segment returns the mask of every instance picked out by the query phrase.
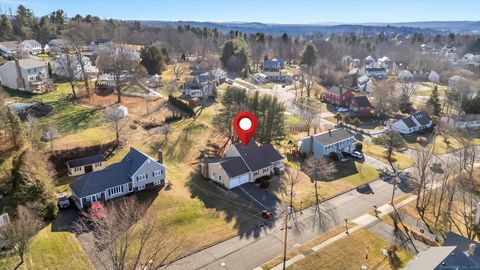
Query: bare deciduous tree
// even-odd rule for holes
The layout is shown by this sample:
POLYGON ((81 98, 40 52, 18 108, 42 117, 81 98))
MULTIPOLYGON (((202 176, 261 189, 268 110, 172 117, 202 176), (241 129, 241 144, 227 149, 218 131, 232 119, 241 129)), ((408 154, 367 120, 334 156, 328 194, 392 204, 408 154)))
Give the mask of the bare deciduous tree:
POLYGON ((112 124, 113 127, 115 131, 116 139, 116 143, 119 144, 120 140, 120 134, 123 127, 123 125, 122 121, 123 117, 122 113, 116 105, 112 105, 112 106, 107 107, 104 112, 105 119, 112 124))
POLYGON ((97 66, 101 72, 112 75, 113 80, 115 84, 115 88, 117 95, 117 102, 121 103, 122 94, 123 88, 129 81, 127 77, 129 76, 133 76, 132 73, 137 65, 137 64, 130 52, 122 46, 115 45, 111 45, 101 50, 98 57, 96 62, 97 66))
POLYGON ((418 187, 417 192, 416 207, 419 212, 421 217, 423 218, 425 213, 425 209, 428 207, 432 193, 432 188, 434 184, 434 179, 435 173, 431 170, 433 157, 433 149, 430 145, 426 148, 419 149, 416 153, 415 161, 414 164, 415 174, 417 178, 418 187))
POLYGON ((304 166, 304 170, 314 183, 315 194, 316 200, 316 210, 319 210, 319 194, 317 184, 318 181, 324 180, 328 180, 331 176, 337 172, 337 170, 334 163, 327 158, 323 157, 318 157, 310 156, 305 162, 304 166))
POLYGON ((31 239, 37 232, 41 226, 41 222, 39 217, 33 214, 34 213, 24 206, 20 205, 17 208, 17 217, 11 220, 11 222, 0 229, 0 237, 5 242, 7 247, 11 248, 20 258, 20 262, 18 263, 14 269, 18 269, 24 262, 24 256, 28 249, 29 244, 31 239))
POLYGON ((76 224, 77 230, 81 233, 87 231, 93 227, 95 238, 95 245, 93 248, 92 253, 106 269, 123 270, 142 270, 159 269, 168 265, 178 254, 182 240, 171 236, 168 230, 160 225, 156 220, 152 212, 148 210, 148 205, 138 202, 136 198, 132 197, 128 198, 124 198, 116 202, 105 206, 104 217, 98 218, 85 214, 76 224))

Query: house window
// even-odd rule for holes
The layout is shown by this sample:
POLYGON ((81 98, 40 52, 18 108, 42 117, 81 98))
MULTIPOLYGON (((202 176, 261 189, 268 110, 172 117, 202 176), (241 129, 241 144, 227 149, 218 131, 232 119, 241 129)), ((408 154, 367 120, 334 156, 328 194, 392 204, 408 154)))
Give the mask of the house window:
POLYGON ((222 180, 220 174, 218 177, 218 180, 222 180))
POLYGON ((78 167, 74 168, 74 171, 77 172, 81 171, 81 167, 78 167))
POLYGON ((103 164, 100 162, 99 163, 95 163, 95 167, 99 167, 103 164))
POLYGON ((117 187, 109 188, 108 190, 108 194, 111 195, 115 195, 123 192, 123 186, 115 186, 117 187))
POLYGON ((142 180, 147 179, 147 174, 141 174, 143 175, 138 175, 137 177, 137 181, 141 181, 142 180))
POLYGON ((155 176, 162 175, 163 174, 163 170, 158 170, 154 171, 152 175, 155 177, 155 176))
POLYGON ((90 202, 90 196, 87 196, 86 199, 87 202, 90 202))

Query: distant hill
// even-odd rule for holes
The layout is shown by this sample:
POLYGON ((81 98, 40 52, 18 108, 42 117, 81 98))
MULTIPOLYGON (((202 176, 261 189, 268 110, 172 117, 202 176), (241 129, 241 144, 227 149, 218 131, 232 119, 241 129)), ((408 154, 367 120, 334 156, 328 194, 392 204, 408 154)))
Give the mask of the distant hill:
POLYGON ((330 34, 331 33, 342 33, 359 32, 367 34, 371 33, 388 32, 394 32, 406 34, 418 32, 437 34, 443 34, 451 32, 466 34, 480 34, 480 22, 464 21, 417 22, 395 23, 388 24, 384 23, 341 24, 327 23, 329 24, 272 24, 253 22, 241 23, 243 22, 224 22, 222 23, 216 22, 176 21, 141 21, 144 25, 153 27, 170 28, 175 28, 182 25, 189 25, 197 27, 217 28, 220 32, 236 31, 240 31, 248 33, 257 32, 262 32, 275 35, 279 35, 285 32, 294 35, 298 34, 303 35, 307 34, 320 33, 330 34))

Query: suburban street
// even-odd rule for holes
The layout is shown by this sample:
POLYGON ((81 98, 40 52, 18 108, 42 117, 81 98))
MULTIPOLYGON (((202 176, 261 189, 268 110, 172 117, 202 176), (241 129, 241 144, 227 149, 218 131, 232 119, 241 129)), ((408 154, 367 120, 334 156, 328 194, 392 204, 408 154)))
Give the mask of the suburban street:
MULTIPOLYGON (((193 254, 173 263, 168 269, 253 269, 278 256, 283 252, 283 220, 277 220, 272 228, 268 230, 264 230, 260 233, 258 238, 243 238, 239 236, 229 239, 216 245, 193 254)), ((288 247, 290 249, 296 245, 301 244, 330 229, 340 225, 344 224, 344 218, 352 220, 372 210, 374 205, 380 206, 389 202, 391 198, 392 186, 391 184, 382 180, 378 180, 370 183, 373 193, 367 194, 363 194, 355 190, 346 193, 326 201, 321 207, 322 218, 315 214, 315 206, 311 207, 302 211, 304 214, 296 213, 298 220, 294 226, 292 221, 288 222, 292 227, 289 232, 288 247)), ((396 190, 396 198, 405 193, 400 190, 396 190)))

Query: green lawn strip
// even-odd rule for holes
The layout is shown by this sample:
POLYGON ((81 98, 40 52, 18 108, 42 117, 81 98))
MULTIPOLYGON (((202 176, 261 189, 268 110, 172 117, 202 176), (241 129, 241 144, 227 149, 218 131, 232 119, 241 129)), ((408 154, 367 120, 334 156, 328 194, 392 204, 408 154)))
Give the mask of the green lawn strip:
MULTIPOLYGON (((56 232, 52 231, 52 225, 50 224, 39 232, 31 241, 29 245, 28 250, 25 256, 25 263, 18 269, 35 270, 65 269, 69 266, 80 270, 84 269, 87 270, 94 269, 94 265, 90 261, 86 255, 75 237, 75 235, 69 232, 56 232)), ((0 258, 0 266, 7 266, 0 269, 13 269, 20 259, 16 256, 5 257, 0 258)))
MULTIPOLYGON (((372 156, 377 159, 381 160, 383 162, 388 164, 388 161, 385 155, 386 148, 384 148, 380 146, 371 144, 363 143, 363 147, 362 151, 367 154, 372 156)), ((412 166, 413 164, 412 159, 408 156, 394 151, 393 158, 396 160, 392 163, 399 169, 405 169, 412 166)))
MULTIPOLYGON (((370 269, 398 269, 389 264, 389 260, 381 252, 381 248, 387 248, 391 244, 368 231, 363 229, 352 233, 352 234, 337 241, 293 264, 288 269, 303 269, 307 270, 312 269, 359 269, 361 265, 366 265, 370 269), (369 255, 368 260, 365 260, 365 252, 367 244, 369 247, 369 255)), ((408 261, 415 256, 402 250, 397 251, 400 267, 404 267, 408 261)))

